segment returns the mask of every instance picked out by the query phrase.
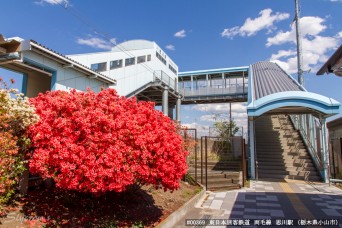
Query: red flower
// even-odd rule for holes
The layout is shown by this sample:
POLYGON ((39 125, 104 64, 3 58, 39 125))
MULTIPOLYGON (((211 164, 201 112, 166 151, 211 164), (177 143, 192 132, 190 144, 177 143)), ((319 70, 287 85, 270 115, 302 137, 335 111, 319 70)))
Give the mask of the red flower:
POLYGON ((107 191, 124 191, 126 187, 135 183, 146 184, 151 184, 157 187, 173 190, 179 187, 179 181, 187 171, 186 160, 187 151, 184 150, 182 139, 172 121, 154 108, 154 104, 150 102, 138 102, 134 99, 128 99, 118 96, 115 90, 107 89, 97 94, 89 90, 85 92, 78 92, 74 90, 70 92, 57 91, 40 94, 37 98, 31 99, 41 120, 30 128, 31 139, 35 150, 29 163, 31 172, 41 175, 45 178, 54 178, 58 187, 87 192, 99 193, 107 191))

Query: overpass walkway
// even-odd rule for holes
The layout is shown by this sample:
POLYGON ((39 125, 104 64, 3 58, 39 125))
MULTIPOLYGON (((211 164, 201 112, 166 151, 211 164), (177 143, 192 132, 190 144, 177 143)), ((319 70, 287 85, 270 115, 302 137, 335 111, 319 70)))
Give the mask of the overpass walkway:
POLYGON ((178 80, 178 90, 183 96, 182 104, 203 104, 233 102, 248 102, 247 106, 250 150, 250 174, 252 179, 256 179, 257 167, 256 151, 255 146, 255 121, 260 117, 264 115, 288 115, 301 136, 323 180, 327 183, 328 177, 329 162, 326 123, 326 118, 338 114, 340 107, 340 103, 333 99, 314 93, 309 92, 279 66, 275 63, 269 62, 259 62, 249 66, 184 72, 179 73, 178 80))

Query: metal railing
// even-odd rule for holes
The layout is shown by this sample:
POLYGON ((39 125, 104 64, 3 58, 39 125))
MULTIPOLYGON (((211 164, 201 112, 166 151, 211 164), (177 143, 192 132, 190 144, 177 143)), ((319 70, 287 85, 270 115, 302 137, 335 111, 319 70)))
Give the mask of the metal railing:
POLYGON ((156 70, 158 71, 154 71, 153 77, 153 81, 160 81, 165 84, 172 89, 176 90, 177 92, 177 84, 176 80, 171 77, 163 71, 161 70, 156 70))
POLYGON ((313 144, 317 142, 312 142, 312 141, 308 135, 309 134, 307 129, 303 124, 304 121, 301 120, 301 115, 290 115, 290 118, 294 125, 299 131, 302 137, 304 142, 307 147, 310 154, 313 159, 314 160, 317 167, 320 171, 323 170, 323 165, 321 160, 319 156, 318 157, 318 152, 315 146, 313 144))
POLYGON ((181 88, 180 91, 184 96, 203 96, 220 95, 224 95, 247 94, 248 89, 246 85, 247 84, 238 84, 233 86, 227 87, 221 87, 217 88, 213 87, 200 87, 195 89, 185 88, 181 88))

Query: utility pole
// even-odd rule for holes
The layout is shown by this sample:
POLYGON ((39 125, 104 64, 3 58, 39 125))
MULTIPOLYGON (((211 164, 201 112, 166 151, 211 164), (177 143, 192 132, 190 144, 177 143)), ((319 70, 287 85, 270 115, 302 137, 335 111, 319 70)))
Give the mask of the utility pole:
POLYGON ((297 50, 297 58, 298 76, 298 81, 300 85, 304 86, 303 72, 302 67, 302 52, 301 48, 302 48, 301 42, 300 25, 300 21, 299 23, 300 17, 300 11, 299 4, 299 0, 295 0, 295 14, 296 28, 296 32, 297 50))

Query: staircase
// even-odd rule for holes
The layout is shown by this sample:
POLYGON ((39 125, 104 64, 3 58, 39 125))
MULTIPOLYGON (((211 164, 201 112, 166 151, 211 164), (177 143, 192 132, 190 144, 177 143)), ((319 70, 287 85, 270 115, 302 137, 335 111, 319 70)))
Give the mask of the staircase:
POLYGON ((282 115, 273 115, 271 116, 263 116, 256 120, 255 125, 256 153, 258 179, 269 179, 276 180, 291 179, 311 181, 320 181, 321 179, 304 144, 299 132, 295 130, 288 116, 282 115))
MULTIPOLYGON (((213 191, 218 191, 238 189, 241 188, 241 174, 242 176, 240 161, 222 161, 208 160, 207 165, 207 175, 208 183, 207 181, 208 190, 213 191)), ((205 186, 206 185, 205 170, 205 161, 203 161, 203 167, 202 171, 203 173, 203 177, 201 181, 201 164, 199 160, 197 163, 197 181, 205 186)), ((194 161, 190 161, 188 173, 195 179, 195 165, 194 161)))

